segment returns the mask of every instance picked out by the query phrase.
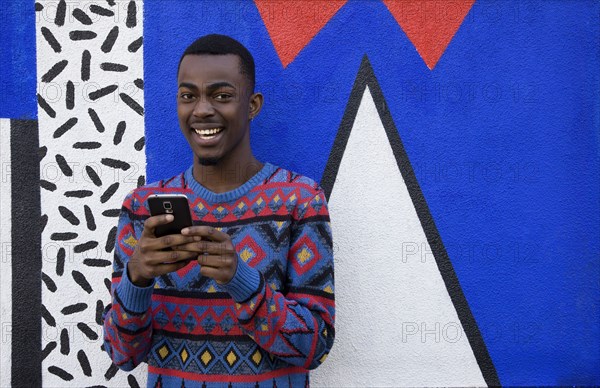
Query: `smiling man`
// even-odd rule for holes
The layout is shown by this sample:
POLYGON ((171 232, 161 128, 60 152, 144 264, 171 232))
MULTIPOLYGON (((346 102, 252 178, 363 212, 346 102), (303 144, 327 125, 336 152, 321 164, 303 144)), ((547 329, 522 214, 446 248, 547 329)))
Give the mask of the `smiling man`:
POLYGON ((334 298, 332 242, 327 206, 323 190, 311 179, 255 158, 250 145, 250 122, 261 110, 264 96, 254 92, 255 82, 254 60, 246 48, 231 38, 221 35, 207 35, 193 42, 183 54, 179 64, 177 101, 179 125, 192 150, 193 162, 189 169, 176 176, 135 189, 125 198, 119 220, 113 268, 112 303, 104 315, 105 348, 115 364, 125 370, 131 370, 144 360, 149 364, 148 387, 197 387, 225 386, 256 387, 309 386, 309 369, 316 368, 325 360, 333 344, 335 307, 334 298), (185 194, 189 201, 194 224, 177 234, 158 238, 153 234, 156 227, 173 221, 173 216, 149 216, 147 197, 152 194, 185 194))

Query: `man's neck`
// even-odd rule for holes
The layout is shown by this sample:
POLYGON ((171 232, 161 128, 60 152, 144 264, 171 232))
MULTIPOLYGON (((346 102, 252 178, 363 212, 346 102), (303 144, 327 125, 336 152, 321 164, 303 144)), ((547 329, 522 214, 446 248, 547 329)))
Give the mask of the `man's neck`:
POLYGON ((259 161, 251 154, 246 160, 226 161, 221 160, 216 165, 201 165, 196 159, 194 162, 193 171, 193 175, 197 182, 209 190, 216 193, 221 193, 233 190, 242 185, 262 169, 264 164, 259 161))

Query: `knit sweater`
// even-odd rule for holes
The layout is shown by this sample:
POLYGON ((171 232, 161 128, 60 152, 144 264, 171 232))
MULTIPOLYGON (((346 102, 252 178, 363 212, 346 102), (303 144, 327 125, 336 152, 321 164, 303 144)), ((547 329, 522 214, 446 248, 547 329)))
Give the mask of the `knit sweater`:
POLYGON ((266 163, 260 171, 240 187, 226 193, 213 193, 193 179, 192 168, 172 178, 137 188, 128 194, 123 203, 117 229, 112 281, 112 303, 104 315, 104 346, 114 363, 123 370, 131 370, 143 361, 148 363, 148 387, 300 387, 309 385, 309 370, 317 367, 325 360, 334 342, 334 318, 335 314, 332 240, 327 205, 323 191, 312 179, 266 163), (194 225, 210 225, 229 234, 238 256, 236 273, 229 283, 221 285, 212 279, 201 275, 198 261, 193 261, 178 271, 155 278, 152 285, 144 288, 133 285, 127 274, 127 263, 142 232, 144 220, 150 216, 147 200, 150 194, 176 194, 185 194, 189 200, 194 225))

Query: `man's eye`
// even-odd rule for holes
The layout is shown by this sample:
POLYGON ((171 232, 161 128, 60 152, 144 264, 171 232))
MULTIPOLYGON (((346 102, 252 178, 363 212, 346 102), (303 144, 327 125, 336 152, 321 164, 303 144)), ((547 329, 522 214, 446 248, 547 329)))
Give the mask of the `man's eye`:
POLYGON ((184 100, 189 100, 193 98, 193 95, 190 93, 181 93, 180 96, 181 99, 184 100))
POLYGON ((221 101, 230 99, 232 96, 231 94, 225 93, 217 93, 214 98, 217 100, 221 100, 221 101))

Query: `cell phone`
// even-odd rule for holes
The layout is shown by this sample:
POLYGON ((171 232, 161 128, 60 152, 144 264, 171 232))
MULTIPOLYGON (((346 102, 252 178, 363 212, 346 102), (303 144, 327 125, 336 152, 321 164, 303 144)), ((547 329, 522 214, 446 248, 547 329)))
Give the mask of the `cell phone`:
POLYGON ((155 228, 155 236, 160 237, 171 234, 180 234, 182 229, 187 227, 192 226, 192 219, 188 200, 186 195, 182 194, 156 194, 149 196, 148 201, 151 215, 153 216, 165 214, 172 214, 175 219, 171 223, 160 225, 155 228))

